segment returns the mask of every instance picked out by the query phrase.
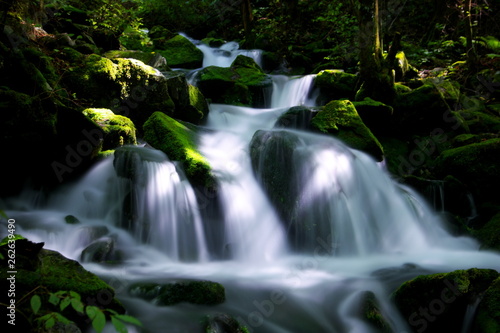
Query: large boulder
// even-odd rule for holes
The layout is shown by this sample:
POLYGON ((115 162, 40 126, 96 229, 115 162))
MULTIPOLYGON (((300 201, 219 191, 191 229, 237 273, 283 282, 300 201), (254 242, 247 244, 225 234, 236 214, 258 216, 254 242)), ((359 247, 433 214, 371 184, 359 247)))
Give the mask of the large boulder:
POLYGON ((311 122, 312 127, 323 133, 335 136, 353 149, 361 150, 369 154, 378 161, 383 160, 383 149, 380 143, 363 122, 352 102, 345 100, 336 100, 329 103, 320 111, 316 115, 311 122))
POLYGON ((307 107, 303 106, 294 106, 280 116, 277 120, 274 125, 275 128, 288 128, 305 130, 309 130, 311 126, 310 125, 311 120, 315 114, 315 111, 307 107))
POLYGON ((175 106, 168 93, 168 84, 166 79, 158 70, 135 59, 116 58, 114 61, 94 54, 84 58, 81 64, 70 69, 65 82, 79 98, 84 98, 94 107, 111 109, 115 113, 129 117, 140 130, 142 125, 153 112, 160 111, 172 114, 175 106))
POLYGON ((498 189, 500 185, 500 139, 496 138, 463 146, 443 151, 436 161, 436 174, 442 176, 451 175, 455 177, 465 184, 472 193, 475 199, 477 204, 494 201, 498 202, 498 189))
POLYGON ((268 93, 272 88, 272 81, 270 76, 266 75, 253 59, 240 54, 233 62, 229 68, 210 66, 201 70, 198 75, 198 86, 205 97, 209 99, 214 103, 218 103, 258 107, 265 107, 266 97, 268 93))
POLYGON ((158 53, 154 52, 149 52, 134 50, 113 50, 105 53, 104 56, 109 59, 113 60, 119 58, 129 58, 136 59, 141 61, 145 64, 158 69, 162 71, 169 71, 171 70, 167 63, 166 59, 158 53))
POLYGON ((342 70, 323 70, 316 75, 315 84, 320 90, 320 95, 317 101, 319 105, 323 105, 332 100, 345 99, 343 98, 354 100, 358 78, 357 75, 346 73, 342 70))
POLYGON ((481 330, 477 332, 495 332, 494 327, 499 328, 498 305, 493 303, 500 295, 498 289, 499 273, 493 269, 474 269, 460 270, 448 273, 442 273, 427 275, 422 275, 404 283, 394 292, 392 296, 403 317, 407 319, 409 325, 413 332, 461 332, 463 321, 468 306, 478 300, 483 293, 487 292, 488 298, 480 303, 482 311, 478 313, 478 319, 475 326, 483 327, 490 326, 490 330, 481 330), (483 316, 483 322, 480 321, 483 316))
MULTIPOLYGON (((33 295, 38 295, 42 300, 42 306, 39 312, 39 317, 55 311, 63 314, 76 323, 82 330, 87 327, 88 323, 85 316, 76 315, 76 313, 51 308, 49 301, 49 293, 64 292, 75 292, 80 295, 83 304, 97 306, 104 309, 110 309, 124 314, 125 310, 115 296, 115 292, 109 285, 92 273, 84 269, 77 261, 71 260, 54 251, 43 249, 43 243, 33 243, 21 237, 17 237, 15 241, 16 258, 15 291, 17 301, 16 308, 20 313, 31 314, 30 300, 33 295), (26 297, 26 302, 19 301, 26 297)), ((9 244, 7 236, 0 244, 0 252, 2 256, 0 262, 1 269, 0 278, 6 282, 2 286, 9 282, 12 273, 8 273, 8 260, 9 244)), ((22 331, 30 331, 32 323, 27 321, 25 316, 17 315, 16 320, 16 328, 22 331)), ((0 302, 8 305, 11 299, 6 291, 0 297, 0 302)))
POLYGON ((145 299, 151 301, 155 304, 163 306, 169 306, 184 302, 200 305, 216 305, 225 302, 225 288, 221 284, 210 281, 183 281, 164 284, 160 284, 151 282, 139 282, 134 284, 129 287, 129 293, 133 296, 145 299))
POLYGON ((135 126, 130 119, 124 116, 116 115, 109 109, 102 109, 91 108, 83 110, 83 114, 98 125, 102 129, 104 133, 102 150, 108 150, 125 145, 133 145, 137 144, 135 126))
POLYGON ((175 105, 175 110, 173 116, 177 119, 183 120, 195 124, 199 124, 205 120, 208 114, 209 109, 208 104, 205 98, 198 88, 188 83, 185 74, 180 71, 163 72, 168 82, 168 88, 169 94, 173 100, 175 105))
POLYGON ((158 37, 152 39, 158 53, 162 55, 166 59, 169 66, 173 68, 179 68, 194 69, 202 67, 203 61, 203 52, 196 47, 193 43, 183 36, 176 34, 172 35, 167 33, 164 35, 158 33, 152 35, 158 37))
POLYGON ((489 287, 484 293, 481 301, 478 307, 475 320, 473 326, 473 332, 490 333, 500 332, 500 278, 497 278, 489 287))
POLYGON ((197 134, 190 125, 189 127, 160 112, 156 112, 144 123, 144 138, 146 142, 155 148, 162 151, 172 160, 181 162, 187 177, 193 184, 209 188, 215 187, 216 183, 214 176, 212 175, 211 168, 207 160, 201 154, 196 147, 197 134))
POLYGON ((294 160, 294 152, 301 139, 289 131, 269 131, 259 130, 254 135, 250 144, 250 156, 253 169, 258 179, 277 211, 282 220, 288 224, 295 220, 294 213, 296 203, 300 190, 292 180, 294 175, 298 173, 297 166, 294 160))

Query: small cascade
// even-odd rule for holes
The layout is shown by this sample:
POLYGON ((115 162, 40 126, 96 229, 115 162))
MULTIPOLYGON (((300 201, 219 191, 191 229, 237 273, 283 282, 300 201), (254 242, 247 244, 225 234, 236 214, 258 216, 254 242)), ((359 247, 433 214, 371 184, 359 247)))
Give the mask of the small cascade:
POLYGON ((170 162, 162 152, 142 147, 127 146, 116 150, 114 158, 110 158, 97 165, 78 185, 68 192, 53 196, 50 205, 56 209, 67 209, 71 206, 71 214, 82 218, 104 220, 114 226, 129 231, 137 242, 150 245, 164 253, 173 260, 190 261, 204 261, 208 259, 208 254, 203 227, 194 191, 184 175, 178 171, 174 163, 170 162))
POLYGON ((273 200, 274 206, 280 208, 293 248, 299 251, 313 253, 320 242, 325 243, 336 256, 364 256, 377 253, 407 253, 423 251, 431 247, 439 246, 472 249, 477 246, 472 240, 450 237, 442 227, 438 216, 432 213, 415 193, 408 188, 403 188, 393 182, 368 155, 350 149, 334 138, 297 131, 261 131, 254 137, 252 153, 256 155, 253 162, 262 184, 273 200), (288 197, 282 206, 280 196, 275 190, 286 192, 288 197), (284 179, 273 175, 279 172, 286 173, 284 179), (292 157, 281 160, 280 155, 292 157))
POLYGON ((462 333, 468 333, 472 332, 472 327, 477 310, 478 307, 481 301, 481 297, 477 297, 474 301, 473 303, 468 305, 464 316, 463 321, 461 332, 462 333))
POLYGON ((291 77, 280 75, 273 75, 273 93, 271 101, 271 107, 274 108, 301 106, 314 106, 316 98, 318 97, 318 92, 312 89, 315 77, 315 75, 311 75, 291 77))
POLYGON ((252 58, 258 65, 262 67, 262 50, 240 50, 237 42, 232 41, 225 44, 217 48, 211 47, 205 44, 200 43, 196 45, 204 54, 203 67, 213 66, 224 67, 229 67, 238 55, 243 55, 252 58))

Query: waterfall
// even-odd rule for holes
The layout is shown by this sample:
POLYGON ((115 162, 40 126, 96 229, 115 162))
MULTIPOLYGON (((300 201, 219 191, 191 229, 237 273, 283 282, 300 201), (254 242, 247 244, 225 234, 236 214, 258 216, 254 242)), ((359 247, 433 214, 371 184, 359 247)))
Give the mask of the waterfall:
MULTIPOLYGON (((388 296, 398 285, 418 275, 475 267, 500 269, 499 254, 478 250, 478 244, 470 238, 451 236, 444 228, 440 217, 412 189, 395 183, 381 164, 362 152, 353 150, 330 136, 274 127, 278 118, 291 107, 299 105, 315 106, 314 74, 301 77, 273 76, 274 88, 270 107, 258 109, 231 105, 211 104, 206 129, 200 133, 199 149, 211 165, 219 184, 216 203, 221 215, 209 218, 198 204, 195 193, 179 165, 157 150, 144 147, 123 147, 94 166, 85 176, 46 195, 28 190, 25 195, 4 201, 6 215, 16 219, 16 232, 83 263, 87 269, 110 281, 128 312, 142 321, 147 332, 199 332, 202 319, 214 313, 227 313, 246 325, 250 332, 277 333, 315 332, 322 333, 374 333, 379 331, 368 323, 361 312, 367 295, 375 300, 393 332, 410 332, 408 320, 400 316, 388 296), (226 302, 212 307, 187 304, 160 306, 136 298, 126 290, 130 283, 140 281, 161 283, 181 279, 212 280, 225 285, 226 302), (104 262, 113 260, 114 266, 95 261, 90 248, 101 244, 109 246, 104 262), (65 223, 70 214, 80 221, 75 224, 65 223)), ((228 66, 238 54, 250 55, 258 61, 261 52, 240 50, 237 43, 230 42, 218 48, 197 44, 205 55, 204 65, 228 66)), ((469 325, 475 309, 472 305, 465 326, 469 325)))
POLYGON ((203 67, 214 66, 225 67, 229 67, 238 55, 243 55, 252 58, 258 65, 262 67, 262 50, 240 50, 237 42, 232 41, 224 44, 219 47, 211 47, 207 45, 203 44, 197 44, 196 46, 203 52, 204 56, 203 63, 203 67))

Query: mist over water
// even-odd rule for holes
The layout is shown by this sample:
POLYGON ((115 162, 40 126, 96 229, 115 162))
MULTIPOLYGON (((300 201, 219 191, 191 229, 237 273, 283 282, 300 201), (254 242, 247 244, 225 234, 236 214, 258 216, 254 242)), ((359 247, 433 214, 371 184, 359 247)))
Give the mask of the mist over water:
MULTIPOLYGON (((282 333, 287 332, 375 332, 360 316, 359 308, 367 291, 372 292, 380 304, 381 310, 395 332, 409 331, 407 319, 400 317, 389 299, 390 293, 403 282, 417 275, 475 267, 500 269, 500 255, 479 251, 475 240, 448 234, 439 216, 411 189, 395 183, 381 165, 364 153, 352 150, 332 137, 295 130, 273 129, 274 124, 280 115, 295 105, 314 105, 313 76, 297 77, 275 76, 271 107, 262 109, 212 104, 206 128, 200 139, 199 149, 211 164, 220 186, 217 194, 221 208, 221 219, 215 222, 206 218, 209 207, 201 205, 196 199, 196 192, 185 178, 181 167, 158 151, 143 147, 125 147, 118 149, 114 156, 101 161, 81 180, 44 196, 29 190, 22 196, 8 200, 6 214, 17 221, 18 232, 33 241, 46 243, 45 247, 59 251, 67 257, 82 261, 82 252, 90 244, 100 241, 112 242, 118 264, 106 265, 84 262, 85 267, 109 281, 131 314, 139 318, 150 332, 201 332, 200 320, 207 315, 223 312, 231 314, 254 332, 282 333), (268 131, 270 136, 282 130, 294 138, 293 164, 284 167, 293 169, 289 181, 297 190, 296 199, 289 209, 292 220, 283 221, 269 199, 258 173, 252 169, 249 144, 257 131, 268 131), (137 281, 155 281, 160 283, 177 279, 206 279, 222 283, 226 289, 226 303, 210 307, 187 304, 165 307, 158 306, 128 295, 126 286, 137 281), (66 215, 74 215, 82 223, 71 225, 63 222, 66 215)), ((207 65, 229 66, 231 57, 241 51, 232 43, 217 49, 198 45, 204 51, 207 65)))

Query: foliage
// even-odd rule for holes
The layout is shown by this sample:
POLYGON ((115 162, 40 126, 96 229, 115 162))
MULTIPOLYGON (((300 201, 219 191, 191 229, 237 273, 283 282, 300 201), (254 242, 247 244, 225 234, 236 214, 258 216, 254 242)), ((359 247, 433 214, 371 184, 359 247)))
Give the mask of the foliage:
POLYGON ((138 326, 143 326, 137 319, 131 316, 120 314, 111 309, 102 309, 93 305, 84 305, 79 294, 73 291, 60 291, 53 293, 48 293, 48 304, 43 304, 42 297, 37 293, 30 298, 30 305, 34 316, 36 316, 33 321, 36 326, 41 329, 50 330, 56 323, 71 324, 74 322, 61 313, 70 309, 72 315, 76 314, 82 316, 86 316, 90 319, 93 329, 99 333, 103 331, 108 317, 115 328, 117 332, 128 332, 126 324, 132 324, 138 326), (55 308, 55 311, 46 311, 50 307, 55 308))

